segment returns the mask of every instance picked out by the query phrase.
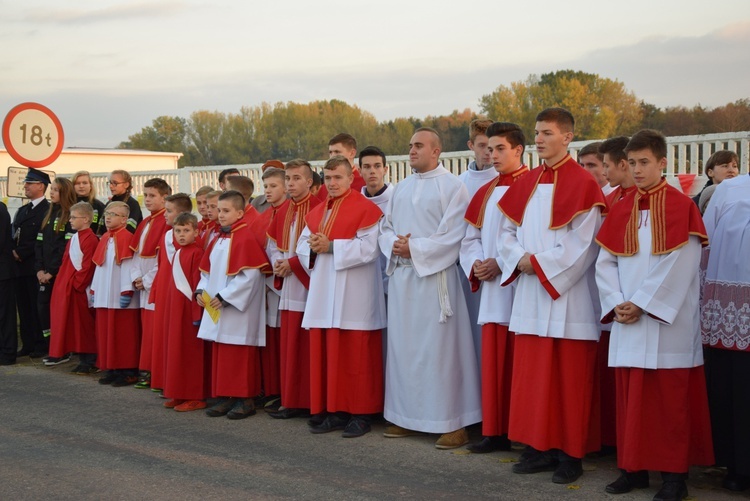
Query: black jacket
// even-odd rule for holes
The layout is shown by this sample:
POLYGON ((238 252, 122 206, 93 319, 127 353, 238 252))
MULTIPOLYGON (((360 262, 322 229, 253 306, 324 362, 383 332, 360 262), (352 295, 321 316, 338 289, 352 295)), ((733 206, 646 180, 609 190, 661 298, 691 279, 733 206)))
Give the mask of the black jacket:
POLYGON ((53 204, 52 209, 52 213, 47 223, 38 234, 35 249, 35 271, 41 270, 54 276, 56 276, 62 263, 64 253, 67 242, 74 233, 70 225, 70 221, 67 222, 64 227, 59 227, 59 220, 61 212, 59 205, 53 204))
POLYGON ((32 208, 32 204, 28 203, 17 210, 13 223, 13 238, 14 250, 22 261, 16 263, 16 271, 18 277, 29 276, 36 276, 35 261, 35 250, 37 238, 43 221, 50 204, 49 200, 43 199, 36 207, 32 208))
MULTIPOLYGON (((94 213, 90 227, 90 228, 97 236, 101 236, 106 230, 104 222, 104 212, 105 206, 103 202, 98 199, 94 198, 93 203, 90 203, 94 209, 94 213)), ((87 197, 82 197, 78 196, 78 202, 89 202, 87 197)))
POLYGON ((0 201, 0 280, 6 280, 14 278, 16 270, 15 260, 12 254, 13 244, 11 221, 9 213, 5 204, 0 201))

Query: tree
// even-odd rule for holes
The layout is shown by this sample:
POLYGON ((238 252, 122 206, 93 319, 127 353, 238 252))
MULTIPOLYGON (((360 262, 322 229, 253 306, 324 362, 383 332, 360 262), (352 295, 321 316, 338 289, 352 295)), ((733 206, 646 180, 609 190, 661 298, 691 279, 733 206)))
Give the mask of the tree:
POLYGON ((130 136, 128 142, 122 142, 118 145, 118 149, 135 149, 165 152, 178 152, 183 153, 183 157, 179 160, 178 166, 194 165, 195 159, 188 155, 187 121, 181 117, 161 116, 153 120, 151 126, 143 127, 141 131, 130 136))
POLYGON ((483 112, 496 120, 515 122, 522 127, 530 140, 532 140, 536 114, 546 108, 556 106, 568 109, 576 118, 576 139, 596 139, 635 131, 640 125, 642 114, 641 104, 632 92, 628 91, 622 82, 579 71, 563 70, 541 75, 530 75, 526 81, 514 82, 509 86, 500 86, 492 93, 481 97, 480 106, 483 112))

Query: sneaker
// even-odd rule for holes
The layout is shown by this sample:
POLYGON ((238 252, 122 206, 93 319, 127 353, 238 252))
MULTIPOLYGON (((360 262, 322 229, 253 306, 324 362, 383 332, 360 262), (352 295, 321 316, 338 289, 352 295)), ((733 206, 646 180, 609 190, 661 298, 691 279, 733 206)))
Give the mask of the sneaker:
POLYGON ((163 403, 164 408, 172 409, 181 404, 185 402, 185 400, 177 399, 171 399, 163 403))
POLYGON ((149 389, 150 387, 150 380, 148 379, 140 379, 134 386, 134 388, 139 389, 149 389))
POLYGON ((202 400, 188 400, 174 407, 174 410, 178 412, 188 412, 203 409, 205 409, 207 406, 206 402, 202 400))
POLYGON ((401 427, 397 425, 391 425, 386 427, 384 431, 383 436, 387 438, 401 438, 411 436, 423 435, 423 433, 418 431, 410 430, 401 427))
POLYGON ((364 419, 360 417, 353 416, 349 421, 343 431, 342 436, 344 438, 356 438, 362 436, 371 431, 371 427, 369 423, 364 419))
POLYGON ((43 358, 43 362, 45 366, 54 366, 62 364, 70 361, 70 355, 66 355, 62 357, 47 357, 43 358))
POLYGON ((453 449, 466 445, 469 441, 467 432, 465 428, 461 428, 452 432, 443 434, 435 443, 435 447, 442 450, 453 449))
POLYGON ((233 407, 226 415, 228 419, 237 420, 246 418, 256 414, 255 406, 253 398, 249 398, 245 399, 238 398, 234 403, 233 407))
POLYGON ((319 434, 328 433, 334 431, 344 430, 349 421, 349 418, 340 416, 335 413, 329 413, 319 425, 311 426, 308 430, 314 434, 319 434))
POLYGON ((116 373, 112 371, 108 371, 105 375, 98 380, 98 383, 104 385, 109 385, 113 383, 118 377, 116 373))
POLYGON ((111 386, 116 387, 121 387, 134 385, 138 380, 137 376, 118 376, 111 384, 111 386))

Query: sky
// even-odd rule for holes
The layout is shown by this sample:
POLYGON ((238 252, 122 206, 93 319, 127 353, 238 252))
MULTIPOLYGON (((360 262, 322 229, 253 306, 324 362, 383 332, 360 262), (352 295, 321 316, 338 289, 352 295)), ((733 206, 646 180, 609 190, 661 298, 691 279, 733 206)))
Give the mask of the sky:
POLYGON ((563 69, 581 70, 620 81, 640 99, 660 107, 705 105, 712 108, 750 96, 750 0, 629 0, 625 2, 561 0, 463 2, 439 0, 318 1, 162 0, 0 0, 0 118, 21 102, 36 101, 55 111, 65 129, 65 147, 112 148, 162 115, 187 117, 196 110, 237 113, 241 107, 277 102, 340 99, 372 113, 378 120, 446 114, 467 108, 480 112, 479 99, 499 87, 530 76, 563 69))

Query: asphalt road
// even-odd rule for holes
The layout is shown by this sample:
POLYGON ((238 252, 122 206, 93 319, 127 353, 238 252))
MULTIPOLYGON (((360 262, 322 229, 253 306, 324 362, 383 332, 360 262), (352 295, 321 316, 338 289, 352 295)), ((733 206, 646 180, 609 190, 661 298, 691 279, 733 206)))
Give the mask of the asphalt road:
MULTIPOLYGON (((52 368, 43 367, 40 362, 22 358, 16 366, 0 367, 0 500, 48 499, 161 499, 167 500, 218 499, 416 499, 601 500, 651 500, 660 483, 658 474, 652 474, 652 488, 618 496, 604 494, 603 487, 617 477, 614 457, 586 457, 583 477, 571 486, 551 484, 551 473, 516 475, 510 471, 519 451, 473 455, 464 450, 441 451, 434 449, 435 436, 383 439, 384 423, 377 423, 370 434, 357 439, 344 439, 336 432, 325 435, 310 435, 304 420, 277 421, 262 413, 241 421, 206 417, 203 411, 180 413, 162 408, 163 400, 150 391, 98 385, 96 376, 76 376, 68 374, 73 362, 52 368)), ((719 488, 721 473, 715 469, 695 469, 691 472, 690 495, 693 500, 750 500, 750 493, 732 494, 719 488)), ((472 439, 479 439, 479 427, 471 427, 472 439)))

